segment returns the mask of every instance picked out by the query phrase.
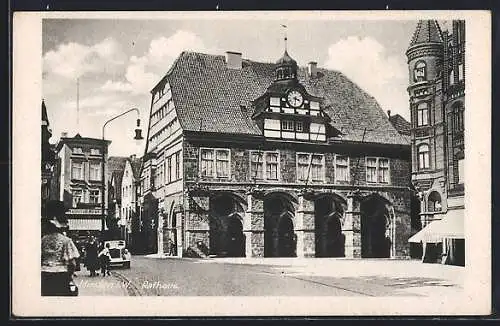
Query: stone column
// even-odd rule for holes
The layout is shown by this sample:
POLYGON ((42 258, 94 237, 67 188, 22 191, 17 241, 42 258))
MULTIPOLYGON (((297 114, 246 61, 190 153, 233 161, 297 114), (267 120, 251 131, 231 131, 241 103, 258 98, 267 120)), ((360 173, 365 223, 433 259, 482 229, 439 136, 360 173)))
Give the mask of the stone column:
POLYGON ((315 211, 314 198, 311 196, 305 196, 301 194, 298 199, 299 204, 295 213, 295 231, 297 238, 297 257, 315 257, 315 211))
POLYGON ((174 218, 176 219, 176 228, 172 231, 176 233, 176 237, 177 243, 175 244, 177 249, 177 256, 182 258, 183 254, 183 246, 184 248, 183 239, 183 207, 180 205, 178 205, 174 214, 175 214, 174 218))
POLYGON ((164 229, 163 231, 164 225, 164 217, 162 212, 158 212, 158 218, 157 237, 157 255, 162 256, 164 255, 164 250, 163 246, 164 240, 163 242, 164 233, 164 229))
POLYGON ((243 228, 246 239, 246 245, 245 249, 246 253, 246 257, 264 257, 264 205, 262 195, 258 192, 247 192, 247 210, 245 213, 245 219, 243 228))
POLYGON ((345 257, 350 258, 361 258, 361 242, 360 221, 361 217, 360 212, 360 204, 358 199, 353 195, 349 194, 347 198, 347 209, 344 216, 344 222, 342 225, 342 231, 345 236, 345 257))

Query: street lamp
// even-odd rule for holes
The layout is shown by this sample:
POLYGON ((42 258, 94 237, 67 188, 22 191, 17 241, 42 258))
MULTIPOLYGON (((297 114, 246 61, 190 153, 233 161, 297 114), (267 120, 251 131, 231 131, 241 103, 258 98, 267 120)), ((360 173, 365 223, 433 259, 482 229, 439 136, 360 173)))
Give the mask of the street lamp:
POLYGON ((101 197, 101 232, 103 237, 105 229, 105 224, 106 226, 105 219, 105 191, 106 187, 105 182, 105 168, 106 148, 105 137, 104 135, 105 131, 105 127, 112 121, 130 112, 135 111, 138 117, 137 120, 137 126, 136 126, 134 139, 138 142, 143 139, 142 134, 142 130, 138 127, 140 127, 140 111, 136 108, 132 108, 110 119, 105 122, 102 128, 102 162, 101 160, 102 167, 101 184, 102 188, 101 197))

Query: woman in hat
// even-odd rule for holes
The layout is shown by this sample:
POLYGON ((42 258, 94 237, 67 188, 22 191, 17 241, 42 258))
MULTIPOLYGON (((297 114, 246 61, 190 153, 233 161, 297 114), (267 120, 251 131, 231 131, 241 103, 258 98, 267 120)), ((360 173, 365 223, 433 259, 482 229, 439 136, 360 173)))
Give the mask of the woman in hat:
POLYGON ((43 220, 45 234, 41 240, 41 290, 42 296, 66 296, 71 295, 70 286, 75 268, 75 260, 80 256, 78 250, 72 240, 63 234, 64 230, 69 226, 65 215, 66 209, 63 202, 54 200, 47 202, 45 216, 43 220))

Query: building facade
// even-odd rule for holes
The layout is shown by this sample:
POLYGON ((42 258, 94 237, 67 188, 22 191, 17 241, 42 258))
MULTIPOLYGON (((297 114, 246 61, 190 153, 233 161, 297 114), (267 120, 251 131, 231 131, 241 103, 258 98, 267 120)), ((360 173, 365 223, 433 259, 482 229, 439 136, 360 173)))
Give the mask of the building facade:
POLYGON ((41 110, 41 180, 41 210, 43 215, 46 202, 51 199, 55 199, 53 190, 52 192, 53 186, 54 170, 56 162, 56 156, 53 144, 49 141, 52 136, 52 132, 50 126, 45 102, 42 99, 41 110))
POLYGON ((286 51, 275 64, 242 59, 241 53, 227 52, 225 56, 183 52, 166 75, 153 90, 147 142, 141 174, 142 219, 156 241, 151 247, 161 254, 207 256, 276 257, 409 257, 408 239, 411 235, 410 196, 411 151, 408 140, 395 129, 374 99, 339 72, 320 68, 313 62, 302 68, 286 51))
POLYGON ((409 75, 409 84, 408 91, 410 100, 412 163, 412 181, 420 197, 420 214, 423 233, 432 233, 431 230, 442 224, 441 231, 435 231, 435 236, 428 238, 427 253, 431 261, 441 261, 443 255, 458 265, 464 264, 464 255, 465 245, 463 233, 464 205, 464 121, 465 97, 465 21, 453 21, 451 31, 442 31, 437 21, 419 21, 407 52, 409 75), (453 232, 448 230, 461 228, 463 232, 453 232), (431 225, 434 221, 443 221, 439 223, 431 225))
MULTIPOLYGON (((63 133, 56 147, 57 159, 57 198, 63 201, 69 209, 66 214, 69 222, 70 235, 76 238, 84 237, 90 234, 100 236, 102 228, 102 211, 101 207, 102 199, 102 191, 107 192, 102 186, 102 175, 103 155, 106 161, 106 154, 110 141, 103 141, 98 139, 83 137, 79 134, 73 137, 67 137, 67 133, 63 133)), ((107 199, 104 206, 107 208, 107 199)), ((106 192, 104 198, 108 198, 106 192)))
POLYGON ((121 226, 122 234, 122 238, 126 240, 127 243, 132 249, 134 246, 132 234, 133 228, 133 221, 138 219, 138 212, 137 189, 139 181, 139 177, 141 160, 132 155, 126 159, 123 171, 121 177, 121 189, 120 202, 119 225, 121 226))

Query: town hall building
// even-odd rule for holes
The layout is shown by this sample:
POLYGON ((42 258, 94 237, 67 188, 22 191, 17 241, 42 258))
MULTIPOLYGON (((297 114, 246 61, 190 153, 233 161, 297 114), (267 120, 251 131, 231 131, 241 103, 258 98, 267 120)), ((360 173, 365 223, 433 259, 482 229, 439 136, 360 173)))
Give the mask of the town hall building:
POLYGON ((141 172, 141 223, 147 231, 150 251, 176 256, 221 257, 341 257, 370 258, 409 257, 409 237, 417 231, 411 229, 411 147, 407 136, 398 133, 375 99, 339 72, 318 67, 314 61, 302 68, 286 51, 276 63, 265 63, 244 59, 241 53, 229 52, 222 56, 184 51, 153 90, 147 141, 141 172))

